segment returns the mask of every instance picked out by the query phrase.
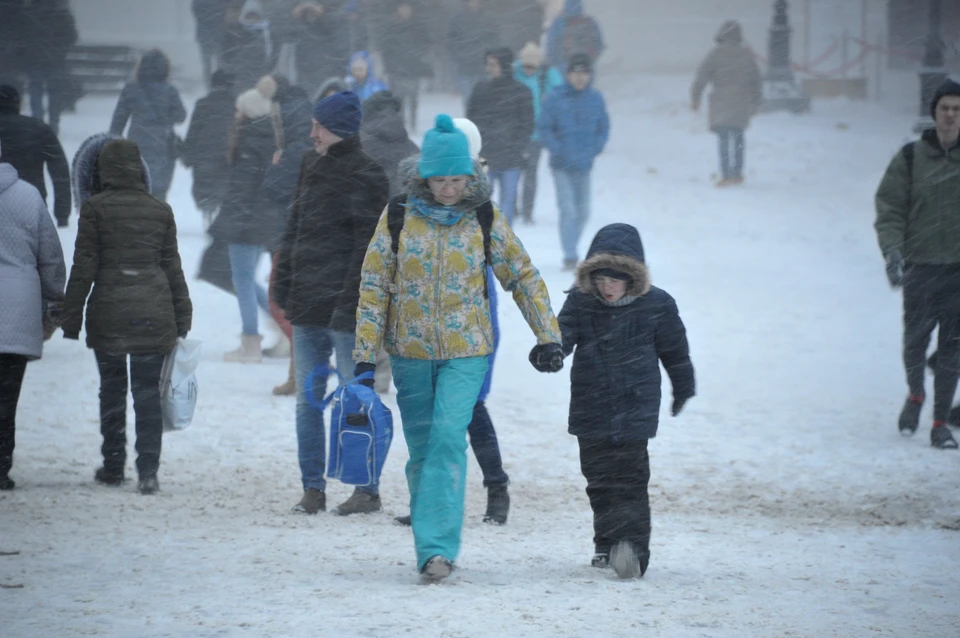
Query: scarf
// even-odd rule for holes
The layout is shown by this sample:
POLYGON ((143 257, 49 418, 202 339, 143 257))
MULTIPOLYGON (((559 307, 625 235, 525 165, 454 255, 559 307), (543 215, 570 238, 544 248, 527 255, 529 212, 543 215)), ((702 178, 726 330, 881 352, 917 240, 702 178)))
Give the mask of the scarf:
POLYGON ((466 211, 456 206, 442 206, 435 204, 431 204, 420 198, 411 195, 408 198, 406 206, 408 211, 420 217, 428 219, 444 226, 451 226, 456 224, 461 221, 466 211))
POLYGON ((626 306, 631 304, 635 301, 641 297, 637 296, 632 296, 626 295, 617 301, 613 302, 607 302, 598 292, 597 297, 605 306, 611 307, 621 307, 626 306))

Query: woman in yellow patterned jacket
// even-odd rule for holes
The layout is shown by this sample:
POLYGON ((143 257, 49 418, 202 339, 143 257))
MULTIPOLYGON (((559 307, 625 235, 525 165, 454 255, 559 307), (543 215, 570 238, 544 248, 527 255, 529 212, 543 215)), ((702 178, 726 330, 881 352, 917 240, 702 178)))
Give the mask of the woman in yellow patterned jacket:
POLYGON ((372 370, 381 344, 390 355, 409 459, 406 467, 418 568, 425 583, 447 578, 459 553, 466 477, 466 431, 495 345, 486 290, 487 260, 479 211, 493 209, 489 233, 489 264, 504 289, 510 292, 538 340, 529 361, 541 372, 558 372, 563 366, 559 330, 544 282, 501 212, 489 202, 492 188, 483 170, 471 158, 467 139, 447 115, 439 115, 434 129, 425 134, 421 157, 408 160, 400 169, 405 182, 404 220, 395 255, 387 210, 383 213, 366 255, 362 271, 354 360, 358 362, 356 375, 372 370))

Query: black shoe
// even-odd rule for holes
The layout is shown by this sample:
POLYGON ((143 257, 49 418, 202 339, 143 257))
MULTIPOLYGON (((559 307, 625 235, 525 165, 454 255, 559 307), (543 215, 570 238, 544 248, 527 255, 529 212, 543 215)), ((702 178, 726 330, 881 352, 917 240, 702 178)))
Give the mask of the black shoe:
POLYGON ((488 500, 487 509, 482 522, 500 525, 506 524, 509 512, 510 500, 506 485, 499 485, 488 487, 488 500))
POLYGON ((144 495, 148 495, 156 493, 159 489, 159 484, 156 476, 148 476, 139 480, 138 485, 138 491, 144 495))
POLYGON ((911 436, 915 433, 918 428, 923 402, 922 396, 919 401, 913 396, 907 398, 899 417, 898 426, 901 435, 906 437, 911 436))
POLYGON ((410 515, 401 516, 395 517, 394 521, 398 524, 404 526, 412 526, 412 520, 410 515))
POLYGON ((591 566, 595 568, 602 569, 609 567, 609 560, 610 562, 609 552, 596 552, 591 561, 591 566))
POLYGON ((95 471, 95 480, 100 483, 109 486, 121 486, 125 479, 123 471, 117 472, 109 471, 104 466, 95 471))
POLYGON ((940 425, 931 429, 931 446, 938 449, 957 449, 959 445, 946 425, 940 425))
POLYGON ((15 488, 15 481, 9 478, 9 476, 0 477, 0 490, 4 491, 11 490, 15 488))

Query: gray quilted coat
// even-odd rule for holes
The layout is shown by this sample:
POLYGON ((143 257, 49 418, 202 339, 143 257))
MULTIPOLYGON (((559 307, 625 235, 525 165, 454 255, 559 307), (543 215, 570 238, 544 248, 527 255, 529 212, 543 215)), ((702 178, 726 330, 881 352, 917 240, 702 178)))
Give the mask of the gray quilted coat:
POLYGON ((748 48, 742 45, 740 25, 734 21, 728 21, 721 28, 716 38, 717 45, 710 52, 699 68, 691 90, 692 104, 699 105, 702 94, 708 85, 713 86, 709 98, 709 126, 714 132, 725 128, 746 129, 753 115, 760 109, 763 99, 762 82, 759 68, 748 48))
POLYGON ((39 359, 42 353, 43 335, 42 323, 44 302, 63 302, 66 273, 60 241, 53 222, 37 189, 19 178, 16 170, 9 164, 0 162, 0 353, 24 355, 32 360, 39 359))

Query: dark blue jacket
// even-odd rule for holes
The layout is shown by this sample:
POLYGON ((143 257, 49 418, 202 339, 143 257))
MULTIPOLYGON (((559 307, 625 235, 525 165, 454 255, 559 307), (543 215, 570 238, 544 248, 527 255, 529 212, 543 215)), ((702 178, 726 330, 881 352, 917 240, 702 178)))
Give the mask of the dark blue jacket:
POLYGON ((661 397, 661 361, 670 377, 675 397, 692 397, 695 392, 694 370, 690 359, 686 333, 675 302, 668 293, 651 285, 649 274, 644 264, 642 243, 636 229, 626 224, 614 224, 599 230, 586 259, 578 268, 576 289, 571 291, 559 316, 565 355, 574 352, 571 376, 571 398, 568 433, 582 438, 607 440, 616 443, 654 438, 657 432, 661 397), (619 307, 608 306, 599 298, 592 280, 592 273, 601 269, 613 269, 631 275, 627 293, 635 301, 619 307))
POLYGON ((568 83, 551 91, 544 102, 538 127, 541 142, 551 154, 551 168, 576 172, 587 172, 591 170, 595 159, 604 149, 609 138, 610 124, 603 97, 600 92, 590 87, 578 92, 568 83))

